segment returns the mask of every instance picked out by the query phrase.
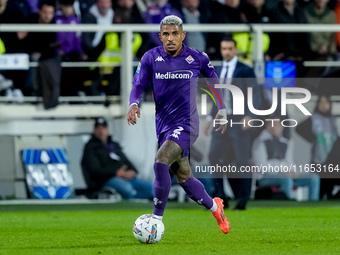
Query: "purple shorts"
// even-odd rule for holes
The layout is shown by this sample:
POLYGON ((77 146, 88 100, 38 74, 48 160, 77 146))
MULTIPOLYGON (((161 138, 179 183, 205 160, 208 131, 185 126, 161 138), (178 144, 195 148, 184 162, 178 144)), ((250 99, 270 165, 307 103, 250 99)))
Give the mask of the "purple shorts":
POLYGON ((198 138, 198 135, 191 132, 185 128, 181 126, 177 126, 172 128, 167 131, 160 134, 158 140, 159 147, 161 147, 163 143, 167 140, 171 140, 178 144, 182 149, 183 150, 182 155, 182 157, 185 157, 189 155, 189 150, 190 148, 198 138))

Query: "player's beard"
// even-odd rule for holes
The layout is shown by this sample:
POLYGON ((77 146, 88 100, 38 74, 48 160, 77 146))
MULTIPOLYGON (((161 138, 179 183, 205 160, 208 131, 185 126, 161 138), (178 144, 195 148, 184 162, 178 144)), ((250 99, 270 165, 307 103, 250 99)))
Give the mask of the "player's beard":
POLYGON ((174 55, 178 52, 180 52, 182 49, 183 45, 181 45, 181 47, 175 50, 169 50, 167 51, 169 55, 173 56, 174 55))
POLYGON ((171 50, 173 51, 168 51, 169 55, 173 56, 173 54, 174 56, 177 51, 178 50, 171 50))

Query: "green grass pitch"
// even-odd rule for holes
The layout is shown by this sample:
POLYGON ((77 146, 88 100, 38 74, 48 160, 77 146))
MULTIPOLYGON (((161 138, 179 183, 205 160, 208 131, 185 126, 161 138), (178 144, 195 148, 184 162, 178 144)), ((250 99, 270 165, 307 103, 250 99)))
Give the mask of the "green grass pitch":
POLYGON ((250 202, 249 207, 246 211, 225 211, 231 223, 231 230, 226 236, 220 231, 211 213, 192 203, 179 204, 174 202, 168 203, 163 221, 165 225, 165 234, 160 243, 150 245, 142 244, 135 240, 132 231, 133 224, 136 218, 143 214, 152 212, 152 203, 143 204, 124 202, 113 204, 75 205, 23 205, 19 206, 9 205, 0 205, 0 254, 8 254, 12 255, 21 254, 28 255, 51 254, 124 254, 257 254, 340 254, 340 200, 323 202, 272 202, 258 201, 250 202))

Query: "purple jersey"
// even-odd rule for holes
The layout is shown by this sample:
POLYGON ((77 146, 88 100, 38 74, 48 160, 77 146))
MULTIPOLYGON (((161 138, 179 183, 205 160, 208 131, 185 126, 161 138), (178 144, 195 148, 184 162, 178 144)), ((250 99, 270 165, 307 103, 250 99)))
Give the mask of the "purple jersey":
MULTIPOLYGON (((139 104, 145 85, 151 80, 153 84, 153 89, 156 108, 156 126, 157 138, 162 133, 176 126, 180 125, 197 135, 199 130, 199 120, 196 103, 197 82, 190 83, 190 79, 194 78, 198 78, 200 73, 207 78, 216 78, 218 83, 218 78, 210 61, 206 54, 186 46, 183 43, 183 50, 178 56, 174 57, 167 54, 162 46, 155 47, 145 53, 137 68, 133 81, 134 86, 130 95, 130 104, 135 103, 139 104)), ((225 106, 218 103, 218 109, 225 108, 225 106)))
MULTIPOLYGON (((77 52, 79 53, 83 52, 81 44, 81 36, 79 35, 75 32, 58 32, 57 35, 57 41, 61 43, 61 47, 60 48, 63 52, 68 53, 77 52)), ((57 12, 55 16, 56 25, 57 24, 66 24, 75 25, 80 24, 80 22, 77 16, 73 15, 72 15, 68 17, 64 17, 61 12, 57 12)))

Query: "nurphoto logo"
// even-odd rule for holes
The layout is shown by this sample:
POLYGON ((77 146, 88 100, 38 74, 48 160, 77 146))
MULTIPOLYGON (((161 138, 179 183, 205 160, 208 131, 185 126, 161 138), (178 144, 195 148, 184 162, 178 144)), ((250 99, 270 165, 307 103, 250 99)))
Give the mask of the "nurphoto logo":
MULTIPOLYGON (((270 109, 255 109, 253 101, 253 87, 247 87, 247 99, 245 97, 241 89, 234 85, 228 84, 216 84, 214 88, 220 88, 224 92, 225 89, 229 90, 232 98, 232 103, 233 115, 245 115, 245 100, 247 100, 247 106, 251 113, 258 116, 268 116, 272 114, 277 110, 279 98, 278 88, 272 88, 272 103, 270 109)), ((287 105, 295 105, 305 116, 310 116, 311 114, 303 104, 309 102, 311 98, 311 94, 310 91, 304 88, 290 87, 283 87, 281 90, 280 102, 281 116, 287 116, 287 105), (300 96, 300 98, 288 98, 288 94, 293 95, 300 96)), ((279 119, 252 119, 248 120, 248 123, 242 122, 235 122, 231 119, 213 119, 213 126, 230 123, 230 125, 241 125, 246 126, 247 123, 249 127, 260 127, 264 126, 265 122, 271 122, 273 126, 275 121, 279 121, 279 119)), ((207 115, 207 94, 201 94, 201 115, 207 115)), ((295 127, 299 123, 294 119, 285 119, 281 121, 281 125, 285 127, 295 127)), ((207 86, 211 89, 212 93, 202 88, 200 89, 204 91, 213 99, 215 106, 216 102, 213 93, 219 98, 217 92, 208 85, 207 86)))

